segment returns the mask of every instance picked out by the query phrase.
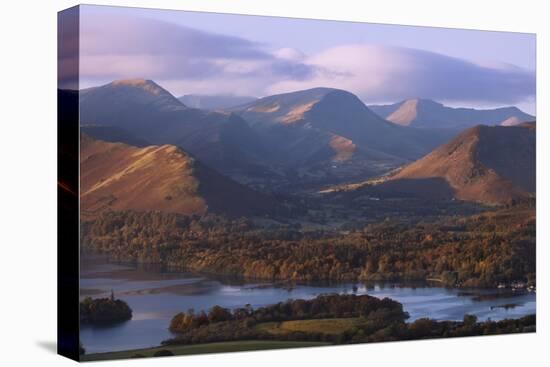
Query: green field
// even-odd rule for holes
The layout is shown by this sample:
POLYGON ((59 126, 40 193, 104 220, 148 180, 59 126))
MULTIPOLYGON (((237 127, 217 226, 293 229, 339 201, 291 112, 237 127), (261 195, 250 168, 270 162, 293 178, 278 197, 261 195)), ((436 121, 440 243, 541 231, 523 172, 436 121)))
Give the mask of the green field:
POLYGON ((360 318, 334 318, 332 319, 323 319, 301 320, 278 322, 273 322, 263 323, 256 326, 259 331, 267 332, 273 335, 281 335, 290 332, 321 333, 332 335, 342 334, 346 331, 350 330, 363 323, 360 318))
POLYGON ((329 343, 317 342, 281 341, 238 341, 214 343, 192 345, 157 347, 159 348, 140 349, 116 352, 100 353, 85 355, 81 356, 81 361, 95 361, 113 359, 126 359, 138 354, 142 355, 146 357, 151 357, 156 352, 160 350, 168 350, 177 355, 205 354, 208 353, 221 353, 241 351, 252 351, 272 349, 297 348, 304 347, 312 347, 326 345, 329 343))

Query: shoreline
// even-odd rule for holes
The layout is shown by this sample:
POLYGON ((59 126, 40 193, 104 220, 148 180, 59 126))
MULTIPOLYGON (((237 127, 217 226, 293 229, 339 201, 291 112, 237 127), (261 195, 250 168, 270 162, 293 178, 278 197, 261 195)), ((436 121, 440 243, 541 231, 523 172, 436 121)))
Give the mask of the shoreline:
POLYGON ((224 284, 235 285, 250 283, 259 283, 257 288, 261 288, 262 283, 271 286, 281 286, 282 289, 287 285, 291 288, 298 285, 313 286, 326 286, 344 284, 373 285, 388 284, 388 287, 393 287, 400 288, 399 284, 403 284, 403 287, 408 287, 415 286, 424 288, 441 287, 449 289, 464 290, 508 290, 513 291, 517 290, 529 292, 536 292, 536 284, 529 284, 525 282, 513 281, 506 283, 500 283, 493 286, 477 286, 450 284, 439 278, 434 277, 416 278, 400 277, 396 276, 386 277, 372 277, 369 279, 351 278, 347 279, 317 279, 305 280, 301 279, 252 277, 243 275, 233 274, 228 274, 185 268, 178 266, 165 265, 160 263, 120 260, 106 253, 96 252, 91 252, 83 256, 84 258, 95 259, 100 258, 110 264, 122 266, 131 267, 137 270, 154 271, 163 274, 184 274, 204 277, 213 280, 219 281, 224 284), (517 286, 517 283, 523 283, 523 286, 517 286), (438 283, 432 287, 430 283, 438 283))
MULTIPOLYGON (((392 294, 402 288, 421 289, 427 289, 419 294, 423 294, 430 289, 441 289, 441 292, 451 292, 457 297, 462 297, 471 298, 474 293, 481 295, 479 301, 485 301, 489 300, 488 295, 491 299, 521 296, 528 294, 526 290, 514 291, 510 289, 494 288, 478 288, 468 287, 471 292, 463 288, 444 287, 438 282, 429 283, 424 281, 404 282, 371 281, 359 282, 323 282, 279 281, 271 282, 265 281, 257 281, 247 287, 245 282, 245 290, 262 292, 262 288, 278 288, 286 294, 285 290, 296 292, 300 292, 301 286, 307 287, 318 286, 320 287, 340 285, 341 291, 325 292, 324 290, 318 291, 324 294, 336 293, 343 294, 355 294, 354 285, 360 286, 358 294, 364 293, 379 298, 388 297, 392 299, 397 300, 392 294), (373 292, 384 292, 384 288, 389 291, 389 295, 377 294, 373 292), (371 285, 373 293, 369 292, 371 285), (449 289, 449 291, 442 291, 445 289, 449 289)), ((105 264, 102 260, 106 261, 114 265, 122 265, 118 274, 119 270, 111 270, 110 267, 102 267, 107 270, 103 275, 108 274, 109 278, 117 279, 119 277, 129 280, 132 280, 132 272, 137 272, 137 281, 143 281, 144 274, 151 272, 152 268, 145 266, 146 271, 140 271, 139 264, 124 262, 120 262, 108 260, 106 256, 102 256, 98 265, 105 264)), ((227 278, 218 276, 213 278, 209 275, 203 273, 199 274, 195 272, 191 273, 188 272, 179 274, 171 271, 165 274, 170 274, 167 280, 185 278, 185 276, 196 277, 206 276, 207 280, 220 281, 223 285, 227 285, 227 278)), ((169 336, 164 336, 163 339, 151 340, 152 344, 137 344, 129 351, 142 350, 150 350, 167 347, 159 343, 169 336), (144 345, 150 345, 151 347, 144 348, 144 345), (153 346, 155 342, 160 344, 153 346)), ((431 316, 431 314, 422 317, 432 317, 440 322, 447 321, 452 322, 456 322, 462 319, 463 314, 457 315, 456 318, 450 314, 443 317, 431 316)), ((120 358, 129 358, 128 351, 104 351, 90 354, 93 355, 111 353, 126 353, 126 357, 120 358)), ((512 313, 512 315, 503 317, 509 319, 515 319, 520 318, 528 314, 518 315, 512 313)), ((407 324, 416 321, 419 317, 413 313, 412 319, 406 321, 407 324)), ((94 275, 92 278, 102 276, 102 271, 90 273, 94 275)), ((243 280, 239 279, 237 287, 243 285, 243 280)), ((175 312, 169 317, 172 317, 182 309, 175 312)), ((468 310, 464 310, 464 314, 471 313, 468 310)), ((229 283, 236 284, 230 280, 229 283)), ((244 300, 241 306, 245 304, 244 300)), ((167 318, 167 324, 170 318, 167 318)), ((220 303, 212 303, 214 305, 220 303)), ((503 320, 499 318, 495 320, 503 320)), ((480 306, 473 306, 479 308, 480 306)))

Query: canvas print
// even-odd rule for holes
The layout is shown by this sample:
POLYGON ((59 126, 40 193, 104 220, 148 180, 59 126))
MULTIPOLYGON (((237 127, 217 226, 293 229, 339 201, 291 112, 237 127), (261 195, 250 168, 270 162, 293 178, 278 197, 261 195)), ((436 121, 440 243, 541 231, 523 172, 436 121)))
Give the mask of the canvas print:
POLYGON ((60 180, 60 191, 78 203, 78 237, 62 246, 78 250, 77 336, 80 361, 290 348, 532 332, 536 332, 536 181, 535 34, 515 33, 86 5, 60 12, 59 95, 60 110, 72 103, 74 114, 60 116, 60 135, 73 122, 72 144, 79 150, 70 162, 79 168, 76 187, 60 180))

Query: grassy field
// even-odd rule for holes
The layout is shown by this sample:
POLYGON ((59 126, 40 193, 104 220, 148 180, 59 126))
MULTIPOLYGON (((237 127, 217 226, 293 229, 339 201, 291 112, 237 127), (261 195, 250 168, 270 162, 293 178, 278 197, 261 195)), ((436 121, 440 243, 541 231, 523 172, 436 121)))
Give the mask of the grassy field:
POLYGON ((340 318, 336 319, 323 319, 303 320, 276 322, 263 323, 256 326, 257 329, 275 335, 279 335, 292 332, 322 333, 332 335, 340 334, 357 326, 361 323, 360 318, 340 318))
POLYGON ((326 345, 328 343, 316 342, 280 341, 259 341, 242 341, 226 342, 192 345, 172 346, 144 349, 140 349, 116 352, 100 353, 85 355, 81 356, 81 361, 95 361, 113 359, 122 359, 131 358, 138 354, 147 357, 151 357, 156 352, 160 350, 168 350, 177 355, 205 354, 208 353, 221 353, 241 351, 252 351, 272 349, 297 348, 302 347, 310 347, 326 345))

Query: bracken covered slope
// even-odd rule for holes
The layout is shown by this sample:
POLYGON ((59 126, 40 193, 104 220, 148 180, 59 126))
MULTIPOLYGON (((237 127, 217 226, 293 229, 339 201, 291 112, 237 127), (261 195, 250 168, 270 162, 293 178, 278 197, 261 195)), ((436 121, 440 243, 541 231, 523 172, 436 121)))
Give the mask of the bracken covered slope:
POLYGON ((413 182, 426 182, 416 189, 424 192, 437 191, 433 185, 448 185, 451 195, 458 199, 493 204, 530 196, 535 192, 535 170, 536 166, 535 151, 535 132, 534 123, 513 127, 498 127, 478 126, 466 130, 448 143, 443 145, 419 160, 406 166, 391 176, 382 185, 404 186, 409 185, 413 182))
POLYGON ((275 201, 269 196, 258 193, 239 184, 207 167, 180 149, 172 145, 152 146, 140 148, 121 143, 111 143, 97 140, 83 134, 81 138, 81 207, 84 215, 93 215, 105 210, 131 210, 146 211, 155 210, 186 214, 203 214, 209 211, 235 216, 248 215, 257 215, 269 212, 277 207, 275 201))

